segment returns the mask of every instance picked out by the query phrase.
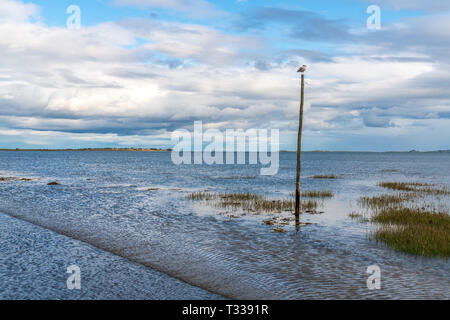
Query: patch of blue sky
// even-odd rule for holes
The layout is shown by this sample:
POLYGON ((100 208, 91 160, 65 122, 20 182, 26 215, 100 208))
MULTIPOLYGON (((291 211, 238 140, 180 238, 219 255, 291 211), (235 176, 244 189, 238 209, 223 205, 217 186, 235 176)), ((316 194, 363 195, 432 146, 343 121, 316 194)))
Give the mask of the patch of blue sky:
MULTIPOLYGON (((69 16, 66 11, 70 5, 78 5, 81 10, 81 21, 83 26, 92 26, 103 22, 120 20, 130 18, 157 19, 163 21, 182 23, 193 23, 212 27, 233 34, 244 34, 248 31, 230 29, 230 23, 239 19, 245 19, 245 14, 254 9, 266 7, 282 8, 287 10, 308 11, 313 12, 328 19, 342 20, 352 28, 360 28, 365 26, 368 15, 366 11, 368 4, 360 1, 350 0, 337 1, 333 0, 299 1, 289 0, 283 2, 270 0, 224 1, 211 1, 218 9, 228 14, 221 16, 193 16, 185 12, 179 12, 168 9, 155 8, 136 8, 129 6, 121 6, 113 5, 111 1, 101 0, 96 1, 88 0, 37 0, 33 2, 41 7, 41 15, 47 25, 64 27, 69 16)), ((388 23, 395 22, 406 17, 422 15, 419 11, 395 11, 381 6, 382 22, 388 23)))
POLYGON ((80 7, 81 13, 81 24, 84 26, 93 26, 102 22, 115 21, 128 17, 137 17, 146 18, 150 16, 151 11, 138 9, 129 7, 119 7, 110 5, 108 2, 104 1, 82 0, 60 0, 56 1, 52 0, 35 0, 34 3, 40 6, 41 10, 41 15, 44 19, 45 23, 50 26, 57 26, 62 27, 66 26, 66 22, 70 14, 67 14, 67 8, 72 5, 76 5, 80 7))
POLYGON ((155 43, 155 41, 151 41, 147 39, 137 37, 136 39, 135 37, 135 42, 132 44, 123 46, 123 48, 128 49, 133 49, 138 48, 142 46, 150 44, 155 43))
MULTIPOLYGON (((221 9, 229 12, 238 13, 246 10, 264 7, 274 7, 295 10, 301 10, 314 12, 332 19, 347 19, 350 21, 360 22, 358 23, 364 26, 368 16, 367 9, 371 3, 358 0, 316 0, 312 1, 300 0, 286 0, 282 1, 266 0, 250 0, 240 1, 238 0, 230 1, 215 0, 211 2, 221 9)), ((405 17, 425 15, 423 12, 410 10, 394 10, 386 6, 380 5, 383 19, 387 22, 392 22, 405 17)), ((377 4, 375 0, 373 4, 377 4)))

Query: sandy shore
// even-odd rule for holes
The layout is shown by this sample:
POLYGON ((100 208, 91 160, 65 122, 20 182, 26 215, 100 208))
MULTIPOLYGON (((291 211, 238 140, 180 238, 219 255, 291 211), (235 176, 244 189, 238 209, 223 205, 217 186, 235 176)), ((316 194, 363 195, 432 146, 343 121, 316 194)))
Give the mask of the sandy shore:
POLYGON ((46 229, 0 213, 0 241, 2 245, 0 249, 0 299, 139 299, 157 300, 170 299, 224 299, 222 297, 196 287, 192 286, 158 271, 151 269, 99 249, 83 242, 75 240, 46 229), (66 282, 70 275, 65 272, 70 265, 78 265, 81 270, 81 290, 68 290, 66 282))

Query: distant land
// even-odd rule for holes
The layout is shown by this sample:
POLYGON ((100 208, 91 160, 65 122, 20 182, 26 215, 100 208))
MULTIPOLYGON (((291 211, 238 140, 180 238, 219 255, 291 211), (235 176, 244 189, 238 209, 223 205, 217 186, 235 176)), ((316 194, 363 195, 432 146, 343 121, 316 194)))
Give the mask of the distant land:
POLYGON ((14 149, 0 149, 0 151, 123 151, 144 152, 170 152, 173 150, 171 149, 147 148, 90 148, 68 149, 23 149, 18 148, 14 149))
MULTIPOLYGON (((47 149, 43 148, 39 149, 23 149, 19 148, 11 149, 3 148, 5 149, 0 148, 0 151, 47 151, 51 152, 58 151, 105 151, 140 152, 171 152, 173 149, 147 148, 135 148, 131 147, 127 148, 121 148, 111 147, 109 148, 82 148, 74 149, 76 148, 56 149, 47 149)), ((307 150, 302 152, 315 153, 353 153, 357 152, 374 153, 450 153, 450 149, 446 150, 422 151, 413 150, 407 151, 339 151, 317 150, 307 150)), ((280 152, 295 152, 297 151, 285 150, 280 150, 280 152)))
MULTIPOLYGON (((407 151, 338 151, 318 150, 304 151, 302 152, 319 153, 356 153, 360 152, 367 153, 450 153, 450 149, 446 150, 442 150, 422 151, 413 150, 407 151)), ((295 151, 290 151, 282 150, 279 152, 297 152, 295 151)))

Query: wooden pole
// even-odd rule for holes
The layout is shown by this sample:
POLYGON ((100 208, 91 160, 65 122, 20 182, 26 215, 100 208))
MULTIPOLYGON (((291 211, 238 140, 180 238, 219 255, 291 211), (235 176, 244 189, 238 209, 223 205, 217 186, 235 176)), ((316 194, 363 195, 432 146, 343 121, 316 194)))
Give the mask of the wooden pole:
POLYGON ((296 186, 295 201, 296 199, 295 211, 296 225, 298 229, 300 225, 301 198, 300 182, 301 174, 301 152, 302 138, 303 120, 304 98, 304 73, 301 73, 301 90, 300 103, 299 126, 298 132, 297 155, 297 159, 296 182, 296 186))

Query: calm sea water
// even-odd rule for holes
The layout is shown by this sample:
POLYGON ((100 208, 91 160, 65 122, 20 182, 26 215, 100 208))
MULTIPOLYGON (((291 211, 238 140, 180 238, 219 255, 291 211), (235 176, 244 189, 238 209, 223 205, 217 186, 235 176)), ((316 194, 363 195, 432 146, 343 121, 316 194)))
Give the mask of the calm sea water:
MULTIPOLYGON (((259 166, 237 165, 210 166, 204 165, 172 165, 170 153, 122 152, 0 152, 0 176, 31 177, 34 181, 0 182, 0 211, 9 215, 89 243, 207 290, 232 298, 250 299, 371 298, 427 298, 448 299, 450 291, 450 263, 440 258, 423 258, 397 252, 367 239, 372 226, 349 219, 348 214, 359 209, 355 201, 359 196, 387 192, 375 185, 382 180, 411 180, 450 185, 450 153, 305 153, 303 157, 303 172, 302 185, 307 189, 329 189, 335 193, 335 198, 323 202, 323 215, 302 214, 301 221, 313 223, 297 231, 290 226, 285 234, 271 233, 272 227, 262 224, 261 218, 228 219, 222 210, 186 200, 188 192, 208 190, 212 192, 254 192, 276 198, 288 197, 295 185, 295 153, 280 153, 280 172, 275 176, 259 176, 259 166), (367 290, 367 267, 375 264, 381 268, 382 290, 367 290), (313 175, 331 173, 341 178, 333 180, 320 180, 308 178, 313 175), (61 186, 47 186, 50 181, 59 181, 61 186)), ((448 199, 443 198, 443 205, 449 205, 448 199)))

